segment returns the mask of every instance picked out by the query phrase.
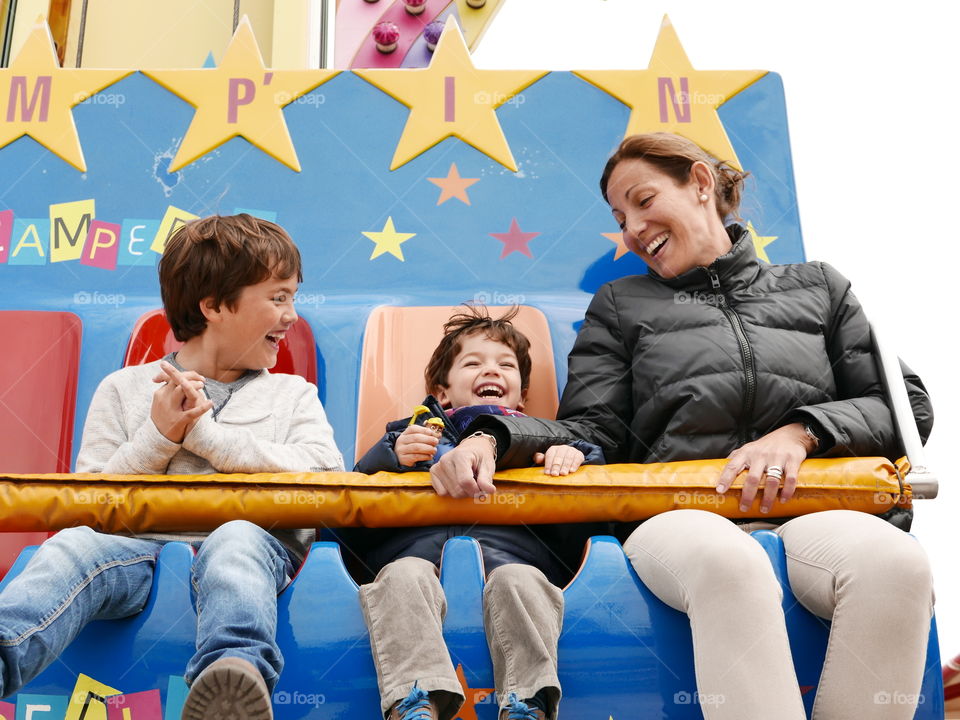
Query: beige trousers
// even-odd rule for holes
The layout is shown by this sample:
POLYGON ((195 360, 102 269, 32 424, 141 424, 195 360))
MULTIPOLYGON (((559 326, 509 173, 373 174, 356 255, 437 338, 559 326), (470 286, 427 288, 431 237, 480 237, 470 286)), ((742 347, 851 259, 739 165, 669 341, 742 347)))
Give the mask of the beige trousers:
MULTIPOLYGON (((799 602, 815 615, 833 622, 812 716, 813 720, 912 720, 922 680, 933 602, 932 578, 926 554, 913 538, 879 518, 855 511, 835 510, 798 517, 775 529, 785 544, 790 585, 799 602)), ((701 510, 676 510, 647 519, 628 539, 623 547, 642 581, 664 603, 690 615, 700 707, 706 720, 804 720, 805 716, 791 656, 781 604, 782 592, 766 555, 759 544, 730 520, 701 510)))
MULTIPOLYGON (((360 587, 360 601, 369 634, 384 716, 394 704, 408 695, 415 682, 437 702, 440 720, 452 720, 465 699, 442 634, 442 623, 447 607, 435 564, 421 558, 404 557, 386 565, 373 582, 360 587)), ((511 692, 523 699, 529 698, 546 688, 550 699, 549 719, 556 719, 561 687, 557 675, 557 647, 563 617, 563 593, 534 566, 507 563, 489 573, 483 593, 484 624, 494 670, 495 685, 502 708, 511 692)))

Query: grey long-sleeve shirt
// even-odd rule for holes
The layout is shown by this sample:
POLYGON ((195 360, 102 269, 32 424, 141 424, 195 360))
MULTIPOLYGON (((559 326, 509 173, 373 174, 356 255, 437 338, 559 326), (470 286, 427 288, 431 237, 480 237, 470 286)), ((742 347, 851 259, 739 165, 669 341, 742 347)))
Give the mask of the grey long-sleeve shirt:
MULTIPOLYGON (((170 441, 158 431, 150 416, 153 394, 159 387, 152 379, 160 374, 159 361, 149 364, 124 368, 107 376, 96 390, 87 416, 75 471, 80 472, 122 474, 182 474, 344 471, 344 464, 314 385, 297 376, 262 371, 236 390, 215 420, 210 410, 201 417, 181 445, 170 441)), ((313 530, 277 530, 272 533, 301 559, 314 535, 313 530)), ((200 542, 208 533, 149 533, 136 536, 160 541, 200 542)))

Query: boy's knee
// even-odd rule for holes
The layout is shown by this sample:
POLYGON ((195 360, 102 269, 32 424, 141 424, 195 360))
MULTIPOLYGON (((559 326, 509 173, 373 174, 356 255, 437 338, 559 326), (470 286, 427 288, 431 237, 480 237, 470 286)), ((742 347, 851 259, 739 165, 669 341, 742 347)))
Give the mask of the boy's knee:
POLYGON ((488 575, 484 591, 486 593, 493 593, 507 591, 516 591, 532 587, 556 587, 551 584, 542 571, 533 566, 520 563, 509 563, 496 568, 488 575))
POLYGON ((63 529, 42 543, 35 557, 44 558, 58 557, 62 563, 81 564, 85 561, 96 561, 103 552, 109 550, 113 540, 112 536, 101 534, 86 526, 63 529))
POLYGON ((385 585, 392 587, 403 587, 426 586, 440 588, 437 568, 433 563, 418 557, 403 557, 387 564, 376 577, 374 584, 385 585))
POLYGON ((519 563, 512 563, 498 567, 489 574, 484 590, 484 599, 486 603, 495 603, 499 605, 512 599, 526 606, 536 598, 544 598, 553 607, 563 607, 563 591, 548 580, 542 571, 533 566, 519 563))
POLYGON ((206 556, 228 554, 248 557, 253 556, 266 549, 269 543, 269 534, 257 525, 244 520, 234 520, 224 524, 213 530, 203 542, 198 553, 198 558, 202 555, 206 556))
POLYGON ((380 572, 372 583, 361 586, 360 591, 362 605, 380 605, 393 602, 397 597, 418 606, 417 598, 421 598, 443 616, 446 611, 446 600, 438 575, 438 570, 433 563, 418 557, 405 557, 388 563, 380 572))

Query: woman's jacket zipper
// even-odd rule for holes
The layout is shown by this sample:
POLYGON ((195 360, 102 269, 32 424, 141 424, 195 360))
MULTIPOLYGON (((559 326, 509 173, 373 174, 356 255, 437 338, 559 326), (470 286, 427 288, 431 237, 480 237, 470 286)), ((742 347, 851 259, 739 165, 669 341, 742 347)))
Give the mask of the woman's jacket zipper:
POLYGON ((738 437, 741 446, 750 440, 749 429, 752 425, 756 391, 756 372, 753 352, 745 333, 741 319, 735 310, 727 304, 726 298, 721 289, 719 278, 714 268, 707 268, 712 288, 716 296, 718 306, 725 315, 730 323, 739 344, 744 367, 745 381, 745 393, 743 403, 743 408, 738 437))

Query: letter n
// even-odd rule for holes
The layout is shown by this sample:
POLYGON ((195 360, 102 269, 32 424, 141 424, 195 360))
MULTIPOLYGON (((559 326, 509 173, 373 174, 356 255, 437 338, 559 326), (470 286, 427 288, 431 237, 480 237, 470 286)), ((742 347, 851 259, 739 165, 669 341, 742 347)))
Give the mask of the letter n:
POLYGON ((669 116, 667 102, 668 95, 677 123, 691 123, 691 112, 689 88, 689 82, 687 77, 680 77, 680 95, 678 99, 672 77, 658 77, 658 87, 660 122, 665 123, 669 122, 669 116))

